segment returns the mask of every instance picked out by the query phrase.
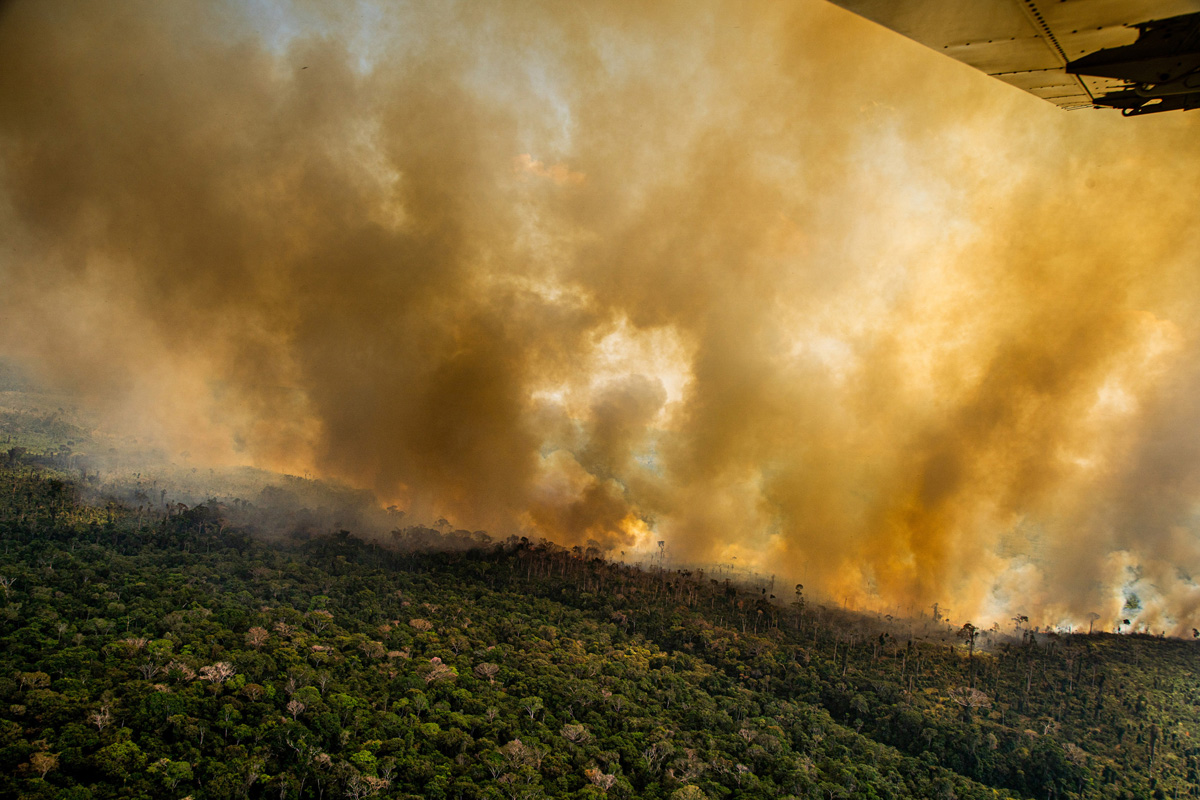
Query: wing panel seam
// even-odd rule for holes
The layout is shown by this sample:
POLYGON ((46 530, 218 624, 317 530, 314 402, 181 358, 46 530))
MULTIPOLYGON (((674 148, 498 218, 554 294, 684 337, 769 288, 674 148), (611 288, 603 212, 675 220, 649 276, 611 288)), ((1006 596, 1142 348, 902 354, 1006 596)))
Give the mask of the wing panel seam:
MULTIPOLYGON (((1054 50, 1058 54, 1064 69, 1070 61, 1060 43, 1037 6, 1036 0, 1020 0, 1020 5, 1029 18, 1042 33, 1047 41, 1052 45, 1054 50)), ((1078 76, 1074 76, 1076 82, 1090 98, 1094 100, 1094 96, 1089 88, 1078 76)))

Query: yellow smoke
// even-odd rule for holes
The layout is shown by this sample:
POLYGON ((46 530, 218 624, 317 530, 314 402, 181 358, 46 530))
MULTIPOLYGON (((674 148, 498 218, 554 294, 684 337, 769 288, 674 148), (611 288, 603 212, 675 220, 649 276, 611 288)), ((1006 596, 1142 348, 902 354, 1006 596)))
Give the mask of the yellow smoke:
POLYGON ((1187 629, 1200 601, 1196 500, 1200 498, 1200 294, 1195 218, 1200 172, 1200 117, 1180 114, 1129 120, 1103 112, 1064 113, 818 0, 788 4, 467 4, 249 5, 77 4, 26 0, 0 8, 0 346, 126 425, 210 461, 314 472, 370 489, 419 518, 631 550, 666 541, 678 563, 733 559, 865 607, 905 610, 942 602, 959 621, 1023 612, 1045 622, 1135 617, 1152 628, 1187 629))

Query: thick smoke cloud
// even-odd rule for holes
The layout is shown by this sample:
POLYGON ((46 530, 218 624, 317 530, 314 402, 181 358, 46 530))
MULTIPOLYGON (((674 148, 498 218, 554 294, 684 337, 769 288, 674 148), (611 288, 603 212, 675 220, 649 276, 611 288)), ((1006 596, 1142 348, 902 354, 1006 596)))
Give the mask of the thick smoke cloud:
POLYGON ((1200 175, 1199 120, 1183 114, 1129 121, 1107 113, 1064 113, 823 3, 788 4, 361 4, 357 6, 14 2, 0 7, 0 345, 52 381, 106 407, 115 423, 214 463, 246 463, 337 478, 408 510, 411 518, 636 550, 665 540, 677 561, 744 563, 863 607, 904 611, 942 602, 956 620, 1026 613, 1043 622, 1135 619, 1151 629, 1189 630, 1199 610, 1200 294, 1195 213, 1200 175))

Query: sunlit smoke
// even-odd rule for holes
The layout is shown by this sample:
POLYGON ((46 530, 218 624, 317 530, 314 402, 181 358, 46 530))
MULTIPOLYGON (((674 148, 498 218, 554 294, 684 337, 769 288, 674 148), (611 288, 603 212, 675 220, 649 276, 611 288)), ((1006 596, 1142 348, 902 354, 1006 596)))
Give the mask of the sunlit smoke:
POLYGON ((210 463, 242 463, 339 479, 406 510, 409 518, 632 551, 668 542, 674 564, 739 563, 859 607, 913 613, 939 601, 959 621, 1028 614, 1033 620, 1114 626, 1124 618, 1149 630, 1189 631, 1200 608, 1200 280, 1195 212, 1200 175, 1200 119, 1182 113, 1129 121, 1108 112, 1063 112, 818 0, 785 4, 337 4, 77 4, 28 0, 0 6, 0 346, 47 380, 106 410, 111 422, 210 463))

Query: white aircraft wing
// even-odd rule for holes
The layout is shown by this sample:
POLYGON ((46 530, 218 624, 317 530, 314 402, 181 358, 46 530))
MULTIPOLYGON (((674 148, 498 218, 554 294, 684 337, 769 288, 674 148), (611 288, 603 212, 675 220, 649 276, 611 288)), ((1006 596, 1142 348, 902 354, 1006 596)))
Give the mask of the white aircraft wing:
POLYGON ((1064 108, 1108 106, 1138 113, 1200 106, 1200 0, 832 0, 837 4, 1014 86, 1064 108), (1096 69, 1096 61, 1120 62, 1124 69, 1096 69), (1130 51, 1134 51, 1138 64, 1128 65, 1130 51))

